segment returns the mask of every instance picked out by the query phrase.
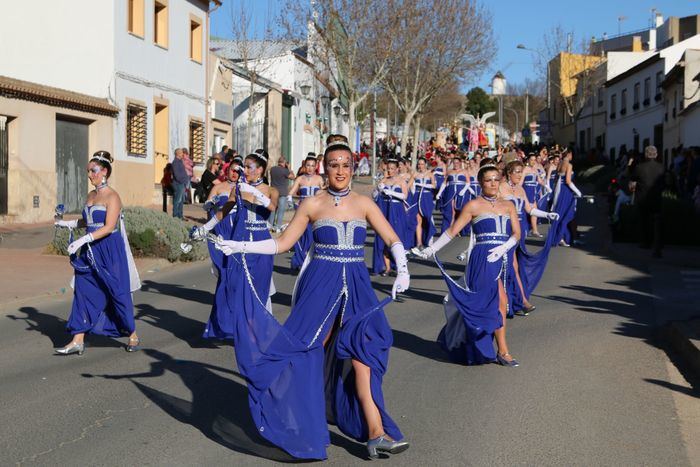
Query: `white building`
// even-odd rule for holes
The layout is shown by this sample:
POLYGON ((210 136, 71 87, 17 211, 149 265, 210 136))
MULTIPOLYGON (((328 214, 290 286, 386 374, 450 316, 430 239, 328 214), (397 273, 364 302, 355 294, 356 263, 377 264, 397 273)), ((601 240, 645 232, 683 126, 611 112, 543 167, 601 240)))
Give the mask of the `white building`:
POLYGON ((640 63, 606 82, 607 118, 606 143, 606 151, 614 161, 621 153, 633 150, 642 151, 645 146, 652 144, 660 150, 666 147, 664 143, 664 122, 665 106, 662 85, 666 75, 680 59, 686 49, 700 47, 700 34, 658 51, 640 63))
POLYGON ((664 92, 664 145, 663 152, 664 160, 668 161, 672 159, 674 149, 700 145, 700 128, 698 118, 697 104, 700 99, 700 85, 695 79, 700 73, 700 49, 688 49, 667 75, 662 85, 664 92))
MULTIPOLYGON (((188 147, 196 162, 203 162, 206 150, 206 120, 208 19, 210 0, 77 0, 70 1, 39 0, 35 2, 5 2, 0 18, 0 42, 6 45, 0 49, 0 76, 23 82, 23 94, 3 92, 0 113, 7 120, 8 176, 7 210, 0 212, 9 221, 25 222, 49 219, 57 202, 64 202, 72 210, 78 209, 88 190, 84 169, 90 154, 99 149, 110 150, 116 161, 111 182, 119 192, 125 204, 148 205, 160 196, 160 181, 164 167, 177 147, 188 147), (32 100, 42 93, 46 95, 39 105, 32 100)), ((220 0, 211 0, 214 5, 220 5, 220 0)))

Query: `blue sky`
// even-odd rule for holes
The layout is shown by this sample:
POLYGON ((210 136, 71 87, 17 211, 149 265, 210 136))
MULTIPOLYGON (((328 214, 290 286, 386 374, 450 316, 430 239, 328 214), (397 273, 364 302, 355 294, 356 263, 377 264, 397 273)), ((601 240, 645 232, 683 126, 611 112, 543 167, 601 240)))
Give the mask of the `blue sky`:
MULTIPOLYGON (((627 18, 621 23, 621 32, 643 29, 650 24, 652 7, 663 14, 664 18, 671 16, 686 16, 700 13, 700 0, 529 0, 495 0, 483 2, 492 12, 495 36, 498 50, 492 63, 482 76, 476 77, 471 85, 479 85, 486 88, 495 70, 503 70, 509 83, 521 83, 527 78, 534 78, 533 59, 531 52, 516 49, 516 45, 520 43, 535 49, 541 44, 544 33, 559 24, 564 30, 573 32, 576 38, 600 37, 604 33, 611 35, 618 33, 618 17, 623 16, 627 18)), ((224 4, 212 15, 211 34, 223 37, 230 37, 231 7, 240 8, 241 0, 224 0, 224 4)), ((245 5, 253 9, 252 14, 259 17, 267 14, 269 10, 273 11, 284 2, 279 0, 244 0, 245 5)))

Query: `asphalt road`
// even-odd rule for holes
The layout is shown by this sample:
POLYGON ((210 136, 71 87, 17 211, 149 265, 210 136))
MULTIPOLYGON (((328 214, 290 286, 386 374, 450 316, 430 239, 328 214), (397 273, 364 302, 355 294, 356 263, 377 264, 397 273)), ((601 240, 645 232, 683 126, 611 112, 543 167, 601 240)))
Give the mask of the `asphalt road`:
MULTIPOLYGON (((529 316, 507 321, 510 349, 522 365, 514 369, 491 365, 468 367, 449 363, 434 340, 443 323, 442 304, 445 286, 432 263, 411 261, 412 287, 402 303, 392 303, 386 310, 394 331, 394 343, 384 389, 388 409, 412 444, 410 451, 383 462, 400 465, 691 465, 700 459, 689 460, 672 392, 678 388, 669 381, 668 358, 651 337, 652 311, 648 275, 632 266, 616 263, 597 252, 602 236, 594 229, 588 232, 586 250, 557 248, 533 300, 539 308, 529 316)), ((70 299, 54 298, 0 309, 0 465, 261 465, 290 460, 286 454, 258 438, 248 413, 245 384, 237 373, 232 347, 207 343, 198 337, 208 316, 215 282, 206 263, 175 267, 153 276, 135 297, 138 330, 145 348, 137 354, 124 353, 122 340, 92 338, 84 356, 54 357, 51 348, 68 342, 63 328, 70 309, 70 299)), ((364 447, 331 428, 330 465, 359 465, 365 463, 364 447)), ((275 313, 282 321, 287 315, 294 276, 288 274, 289 254, 277 257, 275 313)), ((463 268, 454 257, 465 245, 455 240, 440 254, 457 277, 463 268)), ((392 278, 376 278, 372 280, 381 299, 390 291, 392 278)))

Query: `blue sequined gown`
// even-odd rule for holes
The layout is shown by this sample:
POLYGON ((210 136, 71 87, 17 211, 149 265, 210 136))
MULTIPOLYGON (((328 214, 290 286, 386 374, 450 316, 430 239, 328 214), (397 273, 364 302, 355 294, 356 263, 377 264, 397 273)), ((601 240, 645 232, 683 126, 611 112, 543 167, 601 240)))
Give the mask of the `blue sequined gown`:
MULTIPOLYGON (((203 337, 207 338, 230 339, 235 339, 235 317, 241 312, 237 304, 236 298, 239 293, 240 277, 245 275, 241 253, 228 256, 222 255, 222 262, 213 304, 209 319, 205 327, 203 337)), ((230 225, 229 236, 223 238, 238 241, 257 241, 270 239, 267 220, 271 213, 265 207, 242 200, 237 189, 237 209, 231 213, 218 224, 224 222, 230 225)), ((266 301, 265 305, 269 307, 269 296, 274 293, 274 288, 272 283, 273 257, 268 255, 248 254, 247 259, 249 272, 255 283, 260 296, 266 301)))
MULTIPOLYGON (((71 334, 86 333, 114 337, 127 336, 135 331, 132 296, 131 292, 140 286, 135 268, 130 272, 130 254, 123 230, 118 226, 113 232, 106 236, 83 246, 69 258, 74 270, 74 298, 67 328, 71 334)), ((86 233, 92 233, 104 226, 107 212, 104 205, 97 204, 85 207, 82 212, 82 217, 86 224, 86 233)))
MULTIPOLYGON (((222 219, 212 230, 213 235, 220 235, 225 239, 230 239, 230 234, 232 230, 232 224, 231 220, 233 217, 231 212, 227 217, 222 219)), ((211 198, 212 206, 207 212, 208 220, 218 213, 228 201, 229 195, 228 193, 222 193, 211 198)), ((212 243, 207 242, 208 250, 214 267, 214 271, 220 276, 224 256, 222 252, 216 249, 212 243)), ((233 206, 235 210, 238 206, 233 206)))
POLYGON ((512 263, 512 250, 500 260, 492 263, 486 260, 490 250, 497 246, 506 242, 512 234, 511 220, 508 215, 484 214, 473 218, 471 222, 474 242, 466 268, 465 276, 458 281, 452 280, 436 256, 436 261, 448 286, 448 295, 445 305, 446 323, 438 337, 438 342, 448 354, 451 360, 469 365, 483 364, 495 361, 496 353, 493 342, 494 332, 503 325, 499 305, 498 281, 502 280, 507 289, 514 273, 512 263))
POLYGON ((424 177, 417 176, 414 180, 415 194, 418 211, 422 219, 421 224, 422 231, 421 240, 421 246, 428 246, 432 244, 433 238, 437 233, 433 218, 433 212, 435 208, 434 189, 430 176, 424 177))
POLYGON ((373 290, 364 260, 365 220, 340 221, 332 219, 321 219, 313 223, 313 244, 309 252, 310 260, 300 274, 294 289, 291 314, 283 326, 266 310, 256 283, 248 271, 237 278, 239 293, 235 298, 241 306, 235 321, 235 350, 239 371, 246 379, 249 391, 249 405, 258 434, 296 457, 306 459, 325 459, 330 439, 326 422, 336 424, 343 433, 361 442, 368 440, 368 431, 356 392, 351 358, 363 363, 371 369, 371 394, 380 412, 385 432, 395 439, 402 439, 402 433, 386 411, 381 385, 387 368, 389 351, 392 345, 392 331, 382 309, 389 300, 380 303, 373 290), (331 334, 324 349, 324 341, 331 334))
POLYGON ((537 199, 538 189, 539 185, 537 175, 531 173, 524 176, 523 181, 523 188, 525 192, 528 201, 531 205, 535 206, 537 199))
MULTIPOLYGON (((293 254, 291 260, 291 268, 297 270, 301 269, 312 241, 312 232, 311 227, 309 224, 304 233, 295 244, 293 254)), ((300 203, 306 198, 314 196, 321 188, 317 186, 300 186, 299 191, 300 203)))
MULTIPOLYGON (((405 245, 408 231, 407 224, 407 215, 403 200, 390 196, 380 192, 376 201, 382 213, 394 230, 403 244, 405 245)), ((381 237, 375 233, 373 248, 372 267, 372 274, 378 274, 384 272, 385 268, 384 255, 389 253, 389 249, 390 245, 386 245, 381 237)), ((387 188, 397 193, 401 193, 402 189, 400 185, 386 185, 387 188)))
POLYGON ((454 205, 457 193, 464 185, 457 187, 456 175, 451 174, 446 177, 445 184, 445 188, 442 193, 440 202, 441 206, 442 217, 441 234, 445 232, 452 224, 454 216, 454 205))
MULTIPOLYGON (((572 239, 571 234, 567 226, 575 218, 577 199, 574 193, 566 183, 566 174, 558 174, 557 184, 555 190, 552 210, 558 213, 560 217, 559 221, 553 223, 550 229, 550 235, 552 235, 553 247, 563 239, 567 244, 571 244, 572 239)), ((573 171, 571 176, 572 182, 574 177, 573 171)))

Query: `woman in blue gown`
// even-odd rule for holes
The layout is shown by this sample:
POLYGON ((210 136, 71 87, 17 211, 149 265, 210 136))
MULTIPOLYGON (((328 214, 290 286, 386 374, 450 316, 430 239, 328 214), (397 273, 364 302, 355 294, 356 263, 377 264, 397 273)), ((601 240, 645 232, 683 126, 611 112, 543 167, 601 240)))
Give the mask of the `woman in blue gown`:
MULTIPOLYGON (((433 174, 435 182, 434 192, 435 200, 435 210, 442 213, 442 208, 443 202, 440 195, 443 190, 444 190, 443 185, 445 184, 447 168, 446 159, 441 155, 437 157, 437 166, 433 170, 433 174)), ((444 225, 444 219, 443 222, 444 225)))
POLYGON ((547 263, 551 241, 545 241, 544 247, 536 253, 530 253, 527 249, 525 238, 529 225, 528 218, 531 217, 553 221, 558 220, 558 214, 551 212, 542 211, 529 201, 526 189, 521 184, 524 172, 524 165, 519 159, 509 163, 506 167, 506 177, 499 186, 499 195, 502 199, 511 201, 515 206, 521 231, 521 237, 516 253, 512 258, 515 280, 507 290, 509 304, 508 309, 508 317, 512 317, 515 312, 526 316, 537 308, 529 302, 530 295, 543 273, 547 263))
POLYGON ((538 201, 538 208, 544 210, 549 210, 553 209, 553 195, 556 185, 558 177, 557 171, 560 160, 559 154, 554 154, 548 159, 545 171, 545 187, 538 201))
MULTIPOLYGON (((199 229, 196 238, 202 238, 210 231, 222 223, 226 224, 224 231, 230 233, 223 239, 239 241, 254 241, 271 239, 267 221, 276 208, 279 197, 278 191, 263 182, 262 175, 267 166, 268 158, 265 150, 247 155, 244 161, 244 170, 246 182, 239 182, 223 208, 221 222, 214 218, 199 229)), ((270 256, 252 254, 247 257, 249 270, 245 271, 240 257, 235 255, 223 258, 218 281, 220 285, 216 290, 211 313, 203 334, 204 338, 235 339, 235 320, 240 311, 236 302, 230 299, 236 295, 239 284, 239 277, 249 274, 255 282, 259 295, 264 301, 264 306, 271 310, 270 296, 276 292, 272 281, 273 261, 270 256)))
POLYGON ((507 309, 507 298, 505 286, 513 272, 512 267, 513 248, 517 245, 520 238, 520 226, 513 203, 497 198, 501 175, 495 165, 486 164, 477 172, 483 193, 467 205, 453 224, 433 245, 423 250, 423 256, 427 258, 434 255, 459 233, 462 228, 471 222, 473 243, 470 252, 465 275, 461 280, 455 281, 447 274, 439 260, 435 258, 448 287, 448 297, 445 304, 446 324, 440 332, 438 340, 452 360, 469 365, 483 364, 497 361, 501 365, 515 367, 519 363, 510 355, 506 339, 505 321, 507 309), (498 351, 492 346, 495 338, 498 351))
POLYGON ((411 168, 410 163, 410 159, 401 159, 399 162, 399 177, 403 179, 406 184, 407 190, 407 196, 406 203, 404 203, 406 214, 405 229, 405 233, 402 240, 405 250, 409 250, 416 246, 416 232, 418 228, 417 218, 419 209, 418 202, 418 194, 413 186, 415 174, 411 168))
POLYGON ((557 183, 554 192, 553 211, 559 214, 560 221, 557 225, 553 225, 550 231, 550 235, 553 235, 553 243, 568 247, 575 239, 576 232, 577 228, 575 220, 577 199, 582 196, 581 192, 573 182, 574 176, 573 168, 571 162, 573 156, 572 152, 567 150, 562 154, 561 161, 557 171, 557 183))
MULTIPOLYGON (((535 206, 537 202, 540 190, 541 180, 537 167, 537 161, 536 154, 532 152, 527 155, 523 169, 522 184, 526 198, 531 205, 535 206)), ((530 221, 529 230, 531 235, 538 238, 542 238, 542 236, 539 232, 538 227, 538 219, 534 216, 530 216, 529 223, 530 221)), ((525 233, 522 237, 526 237, 525 233)))
POLYGON ((71 236, 73 228, 86 228, 86 234, 70 243, 67 248, 74 271, 74 298, 67 328, 73 337, 69 345, 54 350, 57 354, 66 355, 76 353, 80 355, 84 352, 84 338, 87 333, 113 337, 130 336, 125 349, 130 352, 138 350, 140 342, 136 333, 133 311, 132 292, 140 288, 140 282, 127 240, 121 213, 122 204, 118 193, 106 184, 112 172, 112 156, 106 151, 97 151, 89 161, 87 171, 89 180, 95 189, 88 194, 86 205, 82 212, 82 219, 56 222, 57 227, 71 228, 71 236))
MULTIPOLYGON (((377 186, 376 202, 380 210, 401 240, 405 245, 407 231, 405 201, 408 190, 405 181, 398 175, 398 159, 386 159, 386 177, 377 186)), ((381 236, 376 235, 374 239, 372 262, 372 273, 386 276, 391 269, 391 263, 389 247, 381 236)))
MULTIPOLYGON (((300 204, 307 198, 314 196, 324 185, 323 178, 316 174, 316 169, 317 161, 315 157, 307 157, 304 162, 304 173, 300 176, 296 178, 287 198, 288 202, 291 202, 293 197, 298 195, 300 204)), ((300 269, 305 259, 312 242, 312 232, 310 224, 307 229, 294 246, 294 252, 291 261, 291 267, 294 271, 300 269)))
POLYGON ((328 176, 328 189, 302 203, 288 227, 277 240, 250 242, 222 241, 218 245, 226 255, 239 254, 246 273, 240 276, 238 293, 230 299, 241 302, 240 313, 236 314, 235 352, 239 370, 248 383, 250 408, 258 433, 295 457, 306 459, 325 459, 330 440, 327 423, 336 424, 343 433, 361 442, 367 442, 368 455, 376 458, 379 452, 398 453, 408 448, 399 429, 386 410, 381 385, 387 367, 389 350, 392 344, 392 332, 382 308, 389 301, 379 302, 372 288, 364 259, 364 245, 367 223, 389 244, 399 271, 391 295, 408 289, 409 277, 403 245, 373 200, 351 191, 349 187, 352 176, 352 154, 346 142, 334 142, 326 148, 324 162, 328 176), (313 227, 313 243, 295 286, 291 314, 284 324, 280 324, 264 307, 247 267, 247 259, 251 253, 272 255, 291 248, 309 224, 313 227))
POLYGON ((436 234, 436 230, 433 219, 433 213, 435 206, 434 193, 434 189, 436 185, 435 175, 428 170, 426 158, 420 157, 417 162, 416 168, 417 170, 413 178, 413 184, 414 202, 417 208, 416 216, 415 247, 411 250, 415 255, 424 247, 432 244, 433 238, 436 234))
MULTIPOLYGON (((235 186, 241 174, 242 170, 238 164, 230 163, 226 167, 225 179, 223 183, 219 183, 213 186, 206 201, 203 206, 203 208, 207 214, 208 221, 215 217, 220 221, 223 217, 222 210, 227 203, 231 194, 235 192, 235 186)), ((216 249, 212 243, 208 243, 208 247, 213 266, 212 272, 219 278, 222 265, 222 253, 216 249)), ((211 231, 216 235, 220 235, 224 238, 229 239, 232 229, 231 218, 226 222, 219 222, 211 231)))
POLYGON ((447 172, 445 181, 439 191, 437 197, 440 201, 442 217, 441 233, 443 233, 449 228, 453 221, 455 214, 455 205, 459 194, 465 186, 466 180, 462 172, 461 159, 455 157, 452 161, 452 166, 447 172))

